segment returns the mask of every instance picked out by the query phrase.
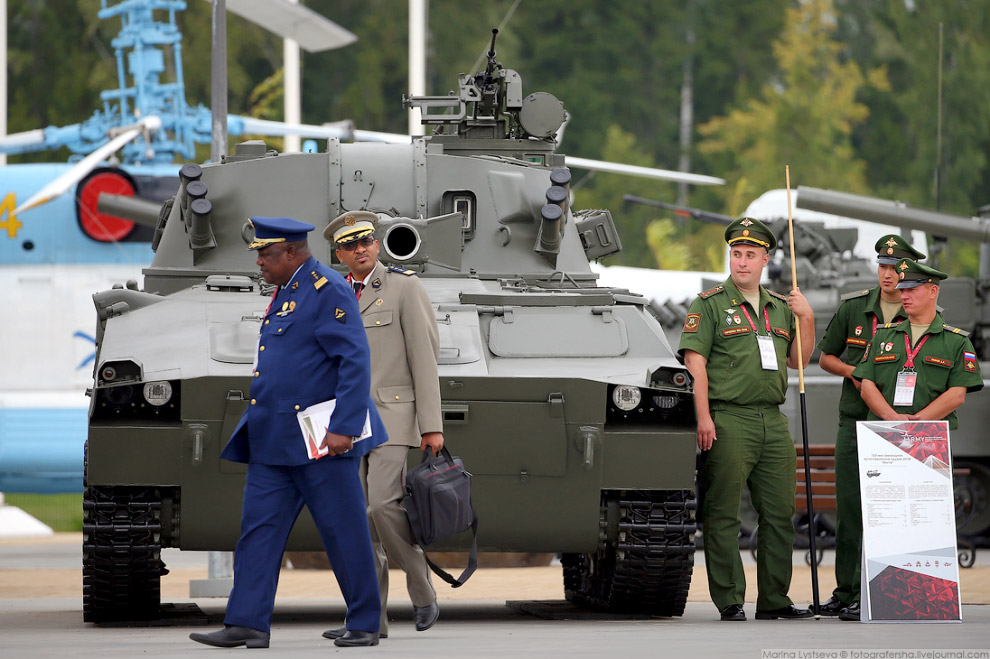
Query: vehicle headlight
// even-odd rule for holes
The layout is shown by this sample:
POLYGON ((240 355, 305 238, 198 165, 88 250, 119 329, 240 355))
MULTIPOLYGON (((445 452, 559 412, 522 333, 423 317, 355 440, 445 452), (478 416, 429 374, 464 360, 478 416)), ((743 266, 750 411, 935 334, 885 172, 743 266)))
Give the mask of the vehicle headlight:
POLYGON ((622 411, 630 411, 639 406, 642 396, 639 388, 631 385, 617 385, 614 389, 612 395, 612 399, 615 406, 622 411))
POLYGON ((156 406, 161 406, 169 402, 172 396, 172 388, 169 382, 165 381, 146 382, 143 387, 143 398, 150 404, 156 406))

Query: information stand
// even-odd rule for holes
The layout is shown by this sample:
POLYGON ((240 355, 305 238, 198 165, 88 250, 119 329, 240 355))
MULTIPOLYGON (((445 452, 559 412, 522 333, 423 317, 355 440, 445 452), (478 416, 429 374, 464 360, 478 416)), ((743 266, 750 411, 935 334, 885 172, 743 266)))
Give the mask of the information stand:
POLYGON ((961 622, 961 609, 948 422, 902 421, 865 421, 856 423, 863 524, 862 593, 861 620, 866 622, 961 622))

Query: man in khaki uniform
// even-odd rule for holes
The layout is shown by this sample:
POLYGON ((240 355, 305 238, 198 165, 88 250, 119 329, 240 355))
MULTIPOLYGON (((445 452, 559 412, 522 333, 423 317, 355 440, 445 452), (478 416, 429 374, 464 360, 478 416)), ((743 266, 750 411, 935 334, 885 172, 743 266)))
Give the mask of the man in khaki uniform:
MULTIPOLYGON (((336 245, 336 257, 350 270, 346 278, 355 290, 371 352, 371 394, 389 434, 389 441, 363 457, 360 474, 367 501, 370 530, 378 572, 382 611, 380 636, 387 637, 388 562, 406 571, 407 589, 414 608, 414 621, 417 632, 429 629, 437 620, 439 611, 427 564, 421 548, 414 544, 405 512, 400 508, 409 447, 432 448, 435 454, 443 447, 441 404, 437 366, 439 339, 434 311, 421 281, 407 269, 385 266, 377 260, 380 246, 374 235, 378 218, 368 211, 354 211, 337 216, 325 229, 324 236, 336 245)), ((323 636, 334 638, 347 631, 343 627, 326 631, 323 636)))

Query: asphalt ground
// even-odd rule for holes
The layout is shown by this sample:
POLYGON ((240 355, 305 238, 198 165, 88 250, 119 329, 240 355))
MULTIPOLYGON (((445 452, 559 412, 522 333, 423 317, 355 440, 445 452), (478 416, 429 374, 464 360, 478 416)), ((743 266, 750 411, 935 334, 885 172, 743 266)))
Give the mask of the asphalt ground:
MULTIPOLYGON (((402 572, 392 573, 389 638, 373 649, 339 649, 320 636, 323 630, 339 624, 346 610, 330 571, 283 569, 273 622, 271 651, 295 657, 323 656, 340 651, 404 657, 572 656, 577 657, 707 657, 885 659, 896 657, 958 657, 990 659, 990 551, 978 553, 975 567, 959 571, 964 622, 940 624, 859 624, 830 619, 791 621, 754 621, 755 565, 744 553, 749 585, 746 610, 751 620, 744 623, 721 623, 708 597, 701 552, 684 616, 676 618, 647 618, 598 614, 577 609, 564 601, 560 566, 481 569, 459 590, 437 583, 442 616, 435 627, 421 634, 414 631, 402 572)), ((190 642, 188 633, 220 627, 226 599, 189 599, 189 580, 207 577, 205 553, 164 550, 164 558, 172 573, 162 579, 163 601, 182 605, 196 604, 204 616, 180 616, 175 626, 123 628, 103 627, 81 622, 81 534, 59 534, 47 539, 0 540, 0 657, 173 657, 228 652, 190 642)), ((795 552, 791 596, 800 606, 811 601, 810 573, 802 552, 795 552)), ((823 601, 834 585, 829 551, 818 574, 823 601)))

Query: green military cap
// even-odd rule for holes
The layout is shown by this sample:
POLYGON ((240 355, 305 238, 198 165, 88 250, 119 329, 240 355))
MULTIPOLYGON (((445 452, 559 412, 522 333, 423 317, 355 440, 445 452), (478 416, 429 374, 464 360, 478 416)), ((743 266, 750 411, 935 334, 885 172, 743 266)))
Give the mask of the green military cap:
POLYGON ((324 238, 338 245, 349 243, 374 234, 377 226, 378 216, 370 211, 350 211, 342 214, 333 219, 323 231, 324 238))
POLYGON ((875 245, 875 249, 878 255, 877 262, 884 265, 895 265, 902 259, 911 259, 916 261, 925 259, 926 255, 917 250, 905 239, 901 236, 894 234, 889 234, 880 238, 875 245))
POLYGON ((769 251, 775 248, 777 241, 773 233, 765 224, 753 218, 743 217, 734 221, 727 226, 723 236, 730 247, 739 244, 745 244, 762 247, 769 251))
POLYGON ((897 262, 896 268, 900 280, 896 287, 898 289, 912 288, 930 283, 937 285, 949 276, 945 273, 918 262, 910 258, 904 258, 897 262))

